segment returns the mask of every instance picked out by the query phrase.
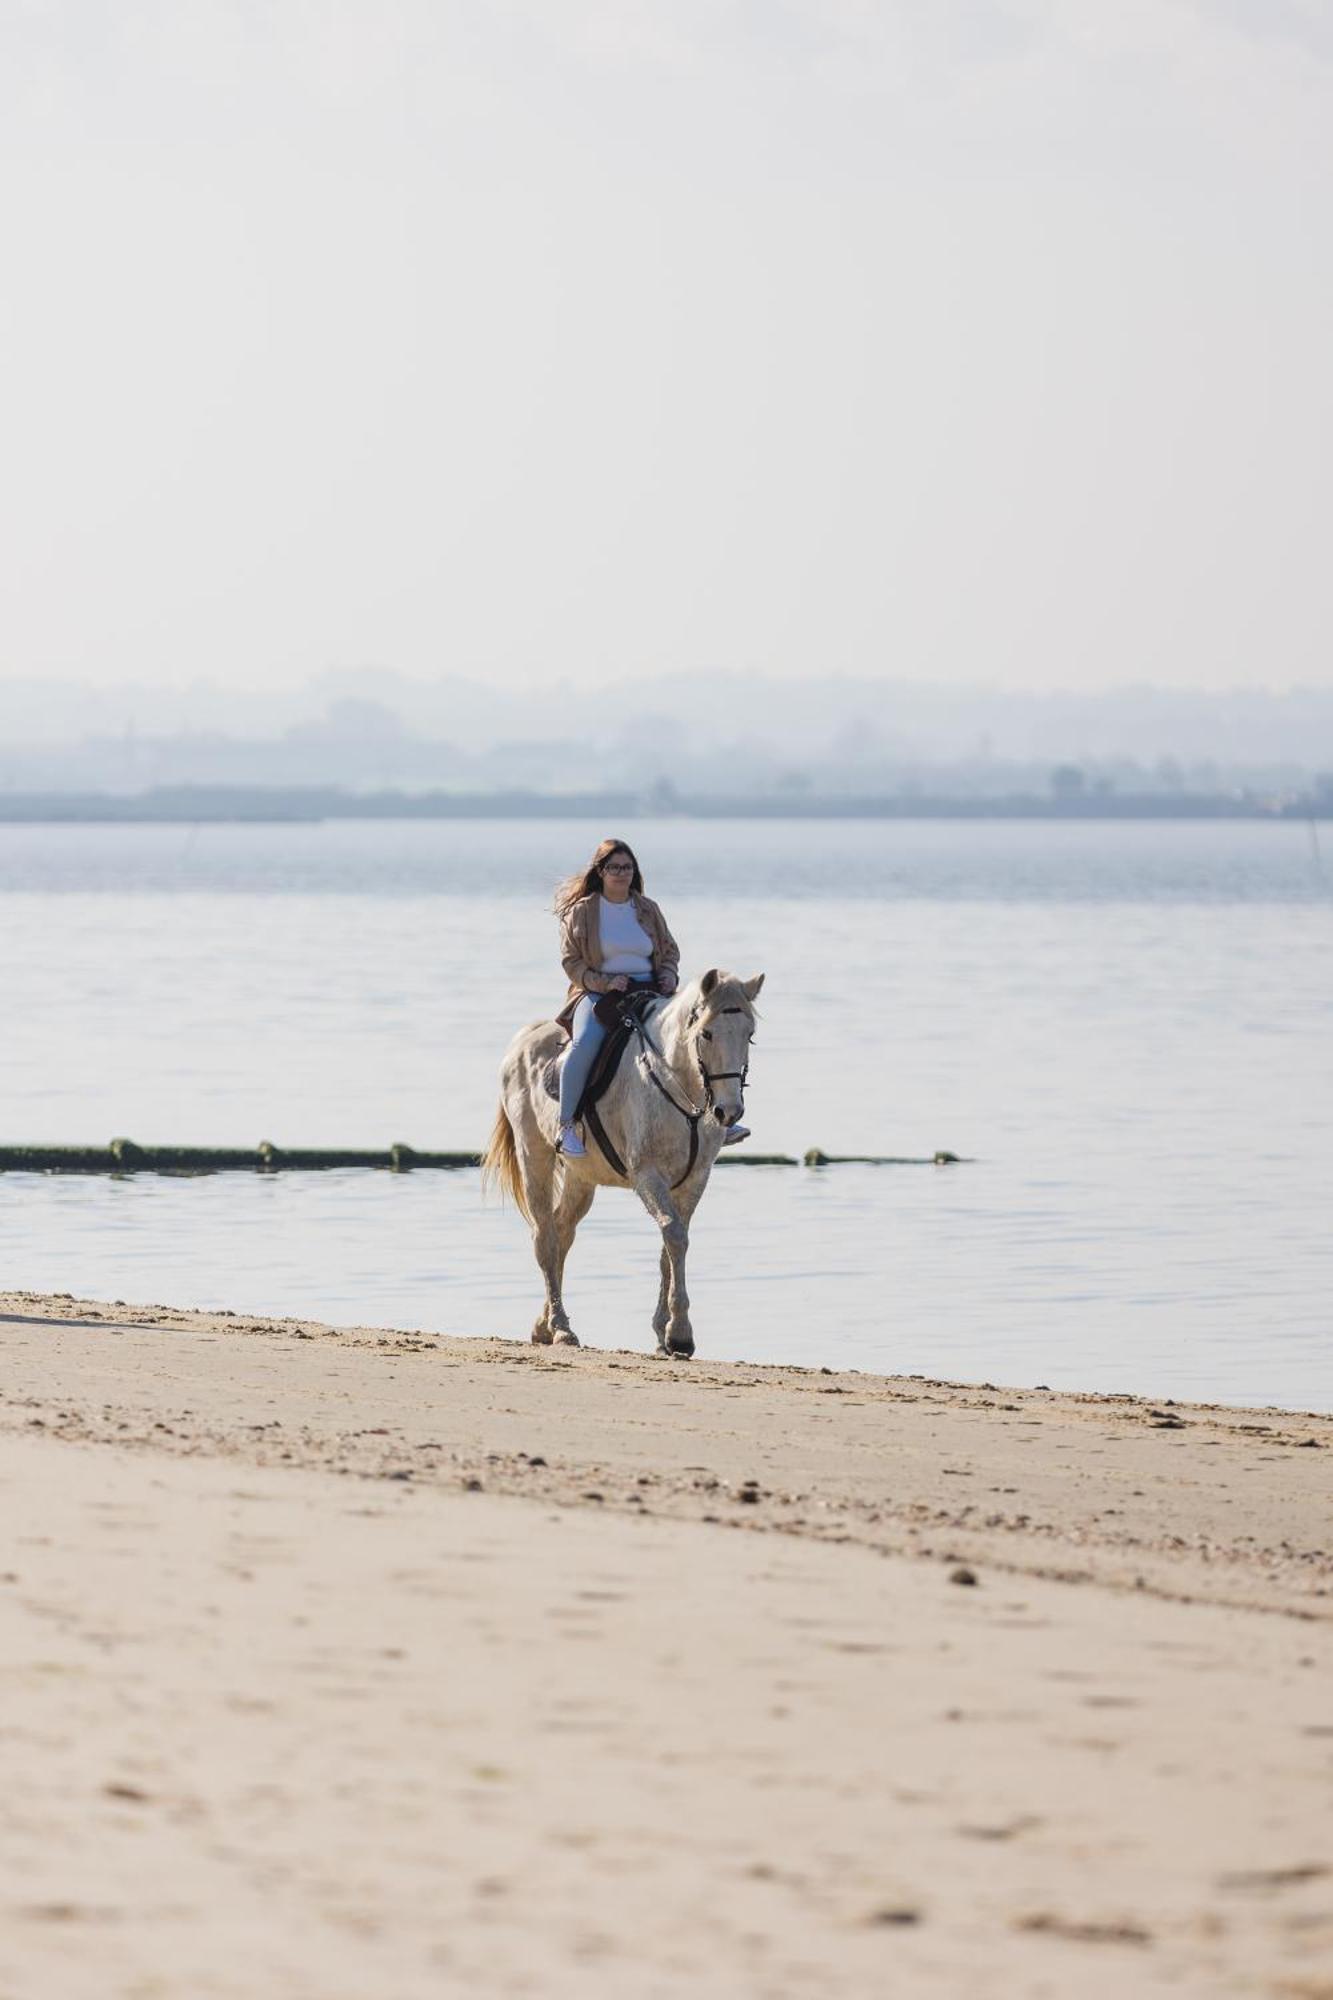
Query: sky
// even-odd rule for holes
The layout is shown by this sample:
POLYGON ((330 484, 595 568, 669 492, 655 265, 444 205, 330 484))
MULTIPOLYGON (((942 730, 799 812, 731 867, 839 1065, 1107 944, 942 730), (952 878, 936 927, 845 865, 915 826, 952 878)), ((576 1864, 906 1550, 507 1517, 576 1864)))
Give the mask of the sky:
POLYGON ((1183 689, 1332 687, 1333 7, 1327 0, 226 0, 4 0, 0 7, 0 679, 290 689, 329 671, 476 676, 516 692, 557 678, 595 702, 627 678, 727 672, 1078 692, 1142 682, 1183 689))

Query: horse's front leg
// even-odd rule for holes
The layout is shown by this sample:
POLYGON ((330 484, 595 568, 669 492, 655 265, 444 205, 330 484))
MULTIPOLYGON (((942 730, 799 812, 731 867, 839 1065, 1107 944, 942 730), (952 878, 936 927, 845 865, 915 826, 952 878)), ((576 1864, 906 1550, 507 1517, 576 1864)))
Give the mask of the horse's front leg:
POLYGON ((658 1307, 653 1322, 659 1353, 690 1356, 694 1351, 694 1337, 688 1311, 689 1302, 685 1279, 689 1207, 677 1201, 664 1177, 653 1169, 637 1177, 634 1190, 661 1230, 663 1243, 658 1307))

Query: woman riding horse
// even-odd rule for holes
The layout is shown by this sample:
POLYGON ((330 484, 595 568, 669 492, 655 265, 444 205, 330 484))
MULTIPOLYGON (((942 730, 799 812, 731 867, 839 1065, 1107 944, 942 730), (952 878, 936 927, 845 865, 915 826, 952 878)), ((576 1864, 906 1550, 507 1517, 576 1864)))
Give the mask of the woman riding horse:
MULTIPOLYGON (((595 1013, 597 1000, 606 993, 648 989, 668 997, 677 990, 679 950, 658 905, 644 894, 642 875, 636 858, 626 842, 610 837, 600 843, 586 869, 567 878, 556 892, 555 911, 561 922, 561 963, 570 983, 566 1004, 557 1019, 572 1039, 561 1066, 559 1102, 559 1151, 573 1158, 587 1151, 573 1123, 597 1050, 608 1032, 595 1013)), ((749 1136, 746 1126, 734 1123, 722 1142, 731 1145, 749 1136)))

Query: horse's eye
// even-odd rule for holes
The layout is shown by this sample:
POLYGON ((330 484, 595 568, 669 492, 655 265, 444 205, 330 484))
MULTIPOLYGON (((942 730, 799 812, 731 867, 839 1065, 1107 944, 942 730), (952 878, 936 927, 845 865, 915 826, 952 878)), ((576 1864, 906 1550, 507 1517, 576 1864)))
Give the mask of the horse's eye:
POLYGON ((713 1037, 711 1031, 707 1030, 703 1030, 700 1037, 704 1040, 711 1041, 713 1037))

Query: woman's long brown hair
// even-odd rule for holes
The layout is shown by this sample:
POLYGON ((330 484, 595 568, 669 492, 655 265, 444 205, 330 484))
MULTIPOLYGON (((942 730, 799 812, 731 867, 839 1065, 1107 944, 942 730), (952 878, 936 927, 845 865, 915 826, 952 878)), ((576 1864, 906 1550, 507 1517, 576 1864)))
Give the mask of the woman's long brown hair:
POLYGON ((575 873, 563 880, 556 889, 554 906, 556 915, 563 918, 574 904, 584 896, 603 892, 602 871, 605 864, 614 854, 624 854, 633 864, 631 894, 643 894, 643 881, 637 858, 626 842, 617 838, 605 838, 597 847, 586 869, 575 873))

